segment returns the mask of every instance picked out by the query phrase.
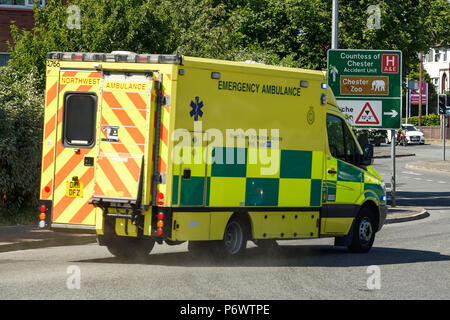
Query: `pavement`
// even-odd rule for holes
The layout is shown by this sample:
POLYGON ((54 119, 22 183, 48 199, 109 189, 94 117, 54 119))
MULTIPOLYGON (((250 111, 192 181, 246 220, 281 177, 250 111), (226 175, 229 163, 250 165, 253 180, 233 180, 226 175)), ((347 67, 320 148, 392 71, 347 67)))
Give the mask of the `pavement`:
POLYGON ((96 242, 96 235, 88 234, 73 234, 57 232, 47 229, 41 229, 36 225, 20 225, 16 226, 0 226, 0 252, 4 252, 11 251, 32 249, 57 246, 78 245, 96 242))
MULTIPOLYGON (((443 139, 426 139, 426 143, 437 145, 441 145, 441 146, 443 145, 442 140, 443 139)), ((450 137, 446 137, 446 145, 450 145, 450 137)))
MULTIPOLYGON (((77 233, 76 234, 56 232, 48 229, 41 229, 36 225, 21 225, 17 226, 4 226, 0 227, 0 253, 3 252, 41 248, 58 246, 81 245, 96 242, 96 235, 77 233)), ((385 224, 397 223, 416 220, 425 218, 430 215, 424 208, 414 207, 403 207, 397 206, 394 208, 389 207, 388 214, 385 224)))
MULTIPOLYGON (((389 158, 391 157, 391 153, 390 149, 388 150, 383 150, 375 149, 374 156, 373 158, 375 159, 380 158, 389 158)), ((411 152, 399 150, 399 148, 400 147, 396 146, 396 153, 395 157, 397 158, 400 157, 404 157, 415 156, 416 154, 411 152)))
POLYGON ((414 169, 431 171, 435 172, 450 173, 450 160, 436 160, 432 161, 419 161, 408 163, 405 167, 409 169, 414 169))

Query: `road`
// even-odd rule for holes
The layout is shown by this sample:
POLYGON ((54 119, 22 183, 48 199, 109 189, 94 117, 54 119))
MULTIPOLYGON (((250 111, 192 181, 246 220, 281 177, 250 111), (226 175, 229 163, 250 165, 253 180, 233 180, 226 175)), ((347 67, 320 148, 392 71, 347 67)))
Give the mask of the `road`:
MULTIPOLYGON (((417 206, 424 207, 430 210, 440 210, 440 208, 449 209, 450 205, 450 174, 418 170, 412 170, 404 167, 407 163, 416 161, 437 160, 442 160, 442 146, 434 145, 426 145, 422 146, 397 146, 396 149, 397 154, 415 154, 415 157, 396 157, 396 179, 397 205, 406 206, 417 206)), ((387 159, 374 159, 374 166, 386 182, 391 182, 392 162, 390 158, 387 159)), ((390 145, 383 144, 377 149, 383 153, 390 151, 390 145)), ((449 148, 447 148, 447 160, 450 156, 449 148)))
MULTIPOLYGON (((404 165, 409 161, 433 158, 439 159, 439 148, 435 146, 417 146, 406 149, 416 153, 416 157, 398 158, 398 204, 419 205, 427 208, 432 215, 423 220, 387 225, 378 233, 372 251, 367 254, 350 254, 345 249, 332 246, 332 239, 280 241, 280 248, 270 255, 264 254, 250 243, 246 257, 234 262, 219 262, 204 258, 194 258, 188 254, 186 244, 178 246, 157 246, 146 261, 125 262, 111 256, 106 249, 95 244, 79 246, 56 247, 4 253, 0 253, 0 299, 282 299, 450 299, 450 200, 450 175, 405 169, 404 165), (379 289, 368 288, 367 283, 372 274, 367 272, 369 266, 378 266, 380 273, 379 289), (79 289, 73 288, 72 273, 68 273, 69 266, 75 266, 80 275, 79 289)), ((390 177, 390 159, 376 159, 375 165, 385 179, 390 177)))

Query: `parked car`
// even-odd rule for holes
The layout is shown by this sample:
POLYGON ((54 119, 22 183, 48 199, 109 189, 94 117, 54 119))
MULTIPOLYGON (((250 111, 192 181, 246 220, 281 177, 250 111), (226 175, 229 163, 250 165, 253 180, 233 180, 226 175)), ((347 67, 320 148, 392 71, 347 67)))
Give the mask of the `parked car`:
POLYGON ((386 136, 387 135, 385 130, 371 129, 359 129, 353 128, 353 130, 358 139, 359 144, 363 147, 363 146, 367 144, 371 144, 376 146, 380 146, 382 142, 385 142, 386 136))
MULTIPOLYGON (((402 129, 406 134, 406 140, 408 144, 424 144, 425 142, 425 138, 423 132, 422 132, 413 125, 409 124, 402 124, 402 129)), ((386 143, 391 143, 391 136, 392 135, 388 134, 386 139, 386 143)))

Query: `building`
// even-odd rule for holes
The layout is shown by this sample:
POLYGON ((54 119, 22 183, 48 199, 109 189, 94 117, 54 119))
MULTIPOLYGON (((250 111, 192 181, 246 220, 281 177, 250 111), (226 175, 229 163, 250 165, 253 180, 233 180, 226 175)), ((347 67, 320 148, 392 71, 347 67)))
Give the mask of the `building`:
POLYGON ((432 84, 434 85, 438 93, 444 93, 450 90, 450 76, 449 72, 450 62, 450 48, 444 48, 439 46, 435 46, 424 56, 423 63, 424 68, 430 76, 432 84))
MULTIPOLYGON (((10 31, 10 27, 12 20, 21 29, 31 30, 34 26, 33 7, 35 0, 0 0, 0 66, 5 65, 9 59, 8 48, 8 42, 12 42, 10 31)), ((38 0, 42 8, 45 5, 45 0, 38 0)))

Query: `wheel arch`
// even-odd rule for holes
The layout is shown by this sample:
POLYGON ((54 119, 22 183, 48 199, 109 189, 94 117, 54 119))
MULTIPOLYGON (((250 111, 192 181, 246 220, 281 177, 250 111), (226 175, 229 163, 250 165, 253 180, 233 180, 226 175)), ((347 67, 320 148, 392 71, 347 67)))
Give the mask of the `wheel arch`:
POLYGON ((369 209, 372 213, 374 220, 374 228, 375 230, 379 230, 380 217, 379 208, 375 201, 372 199, 366 199, 364 203, 361 205, 361 209, 365 208, 369 209))
POLYGON ((234 212, 230 217, 228 220, 227 224, 234 219, 238 219, 242 221, 244 224, 246 229, 245 231, 248 239, 253 239, 253 225, 252 220, 248 212, 234 212))

